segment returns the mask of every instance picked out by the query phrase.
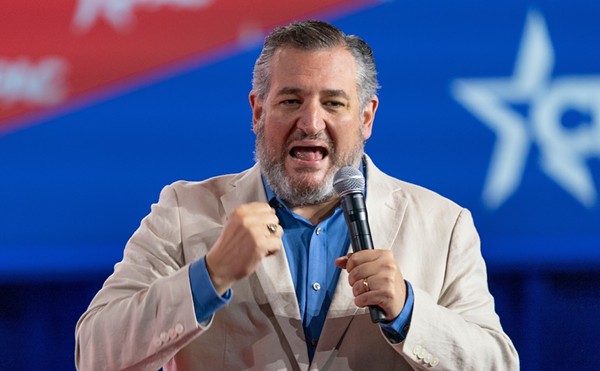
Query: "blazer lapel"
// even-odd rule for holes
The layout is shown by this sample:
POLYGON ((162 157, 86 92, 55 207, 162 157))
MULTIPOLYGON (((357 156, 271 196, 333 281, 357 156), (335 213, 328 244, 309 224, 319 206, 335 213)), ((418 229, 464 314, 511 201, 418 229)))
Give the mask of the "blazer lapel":
MULTIPOLYGON (((308 357, 300 315, 299 308, 292 279, 290 273, 284 247, 282 247, 279 253, 264 258, 253 275, 248 278, 258 305, 268 305, 276 320, 278 327, 277 332, 283 335, 289 344, 289 348, 296 360, 308 364, 308 357)), ((259 167, 256 165, 232 182, 229 191, 223 195, 221 199, 226 216, 230 214, 233 210, 244 203, 255 202, 267 202, 259 167)))
MULTIPOLYGON (((369 224, 371 231, 374 245, 376 249, 390 249, 399 232, 407 203, 404 194, 401 189, 390 182, 388 176, 380 171, 367 156, 367 190, 366 205, 369 218, 369 224)), ((351 288, 348 283, 348 273, 342 269, 335 292, 319 342, 315 361, 320 365, 326 363, 329 357, 334 354, 355 315, 367 313, 368 308, 359 308, 355 306, 351 288)))
POLYGON ((366 206, 369 213, 369 222, 375 249, 387 249, 389 250, 398 236, 406 208, 408 203, 404 192, 398 183, 392 182, 390 177, 382 172, 367 157, 367 189, 366 206))

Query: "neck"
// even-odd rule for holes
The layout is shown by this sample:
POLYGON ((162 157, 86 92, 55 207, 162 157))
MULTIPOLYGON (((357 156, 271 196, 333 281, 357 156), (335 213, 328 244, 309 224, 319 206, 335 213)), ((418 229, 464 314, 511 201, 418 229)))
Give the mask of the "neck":
POLYGON ((291 207, 291 210, 295 213, 307 219, 314 225, 316 225, 331 215, 339 202, 339 197, 333 197, 328 200, 318 204, 313 205, 297 206, 291 207))

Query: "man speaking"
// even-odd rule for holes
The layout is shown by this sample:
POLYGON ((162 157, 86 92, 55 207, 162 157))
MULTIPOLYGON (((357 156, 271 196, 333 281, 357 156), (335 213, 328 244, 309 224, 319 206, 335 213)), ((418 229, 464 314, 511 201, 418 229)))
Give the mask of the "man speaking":
POLYGON ((371 48, 359 37, 346 35, 332 25, 319 21, 303 21, 279 28, 268 35, 254 68, 253 87, 249 97, 256 140, 256 165, 242 173, 217 177, 199 182, 177 182, 164 188, 159 199, 125 247, 124 256, 77 324, 76 364, 79 370, 272 370, 380 370, 438 369, 453 370, 518 370, 518 356, 509 338, 503 331, 487 286, 486 266, 481 256, 478 236, 469 211, 428 190, 383 174, 364 153, 364 143, 371 135, 378 104, 376 70, 371 48), (363 191, 374 248, 352 252, 350 234, 333 180, 339 169, 351 166, 367 181, 363 191), (372 321, 369 309, 376 308, 381 317, 372 321))

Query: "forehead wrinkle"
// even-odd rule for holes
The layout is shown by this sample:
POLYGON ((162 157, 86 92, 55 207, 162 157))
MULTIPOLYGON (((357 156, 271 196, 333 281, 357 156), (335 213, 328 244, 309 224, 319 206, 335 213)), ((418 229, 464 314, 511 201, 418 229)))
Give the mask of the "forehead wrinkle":
MULTIPOLYGON (((320 95, 326 97, 341 97, 350 100, 350 96, 342 89, 325 89, 320 91, 320 95)), ((301 94, 305 91, 303 89, 295 87, 282 87, 277 93, 277 95, 296 95, 301 94)))

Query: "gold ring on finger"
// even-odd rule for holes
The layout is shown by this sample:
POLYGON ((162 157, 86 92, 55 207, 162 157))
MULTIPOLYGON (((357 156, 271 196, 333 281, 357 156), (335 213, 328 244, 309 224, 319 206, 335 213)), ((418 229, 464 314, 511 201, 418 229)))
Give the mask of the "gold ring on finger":
POLYGON ((267 224, 266 226, 268 230, 271 235, 275 235, 275 234, 277 230, 277 225, 275 224, 267 224))
POLYGON ((362 284, 365 289, 365 292, 369 292, 370 290, 369 284, 368 282, 368 278, 364 278, 362 281, 362 284))

